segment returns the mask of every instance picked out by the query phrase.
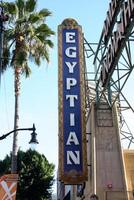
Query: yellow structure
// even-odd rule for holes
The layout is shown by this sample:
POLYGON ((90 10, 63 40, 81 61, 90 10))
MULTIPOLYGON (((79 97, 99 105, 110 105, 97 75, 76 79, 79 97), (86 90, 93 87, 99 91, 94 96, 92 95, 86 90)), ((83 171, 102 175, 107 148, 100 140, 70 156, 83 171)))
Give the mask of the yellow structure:
POLYGON ((128 194, 128 198, 131 200, 132 199, 134 199, 134 150, 123 150, 124 163, 125 169, 126 181, 128 194))

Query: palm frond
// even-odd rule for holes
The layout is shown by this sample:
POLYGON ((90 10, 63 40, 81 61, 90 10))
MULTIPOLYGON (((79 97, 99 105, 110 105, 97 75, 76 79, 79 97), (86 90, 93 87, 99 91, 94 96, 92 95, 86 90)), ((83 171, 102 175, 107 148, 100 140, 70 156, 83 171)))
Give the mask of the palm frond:
POLYGON ((25 1, 23 0, 16 0, 15 4, 16 2, 16 4, 19 9, 19 11, 22 11, 23 10, 25 5, 25 1))
POLYGON ((31 67, 29 67, 27 62, 24 62, 23 65, 22 70, 22 74, 24 74, 26 78, 30 76, 32 72, 30 68, 31 67))
POLYGON ((40 43, 34 43, 33 45, 32 43, 31 50, 29 53, 29 58, 32 60, 30 61, 34 61, 36 65, 37 64, 39 66, 41 62, 41 60, 47 60, 45 61, 49 62, 49 52, 47 48, 47 47, 43 45, 45 44, 40 43), (47 49, 47 51, 45 50, 47 49))
POLYGON ((26 6, 26 11, 32 13, 30 12, 34 12, 36 7, 37 1, 38 0, 28 0, 26 2, 26 4, 25 8, 26 6))
POLYGON ((8 48, 4 48, 3 50, 2 63, 2 73, 4 73, 7 69, 10 62, 10 52, 8 48))
POLYGON ((0 3, 0 6, 4 8, 5 13, 9 12, 7 13, 11 15, 16 14, 16 7, 15 3, 11 2, 9 2, 11 3, 7 2, 2 3, 4 2, 0 3))
POLYGON ((18 66, 23 66, 23 64, 27 59, 27 51, 26 51, 23 49, 17 51, 13 51, 13 57, 12 55, 11 65, 15 67, 18 66))
POLYGON ((14 25, 14 21, 18 16, 18 9, 17 5, 13 2, 8 3, 10 2, 3 2, 5 3, 0 3, 0 7, 1 5, 4 10, 5 15, 8 15, 9 16, 8 20, 8 24, 13 25, 14 25))
POLYGON ((42 24, 35 29, 35 34, 39 34, 38 33, 40 34, 41 33, 45 35, 49 35, 48 36, 50 35, 54 35, 54 32, 49 28, 47 24, 42 24))
POLYGON ((31 13, 28 20, 29 22, 30 23, 32 24, 40 22, 40 20, 41 20, 39 15, 37 14, 39 13, 32 13, 32 15, 31 13))
POLYGON ((40 17, 44 18, 52 15, 52 11, 51 13, 48 9, 43 8, 45 9, 40 10, 38 14, 40 15, 40 17))
POLYGON ((53 42, 51 40, 47 39, 48 40, 44 40, 46 41, 44 42, 47 47, 47 45, 51 48, 55 47, 54 46, 53 42))

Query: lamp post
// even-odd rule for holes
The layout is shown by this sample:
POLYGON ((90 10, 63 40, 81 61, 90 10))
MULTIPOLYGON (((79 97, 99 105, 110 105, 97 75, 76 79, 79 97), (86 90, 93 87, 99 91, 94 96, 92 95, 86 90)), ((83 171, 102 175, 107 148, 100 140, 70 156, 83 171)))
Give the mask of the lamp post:
MULTIPOLYGON (((37 144, 38 144, 37 137, 36 139, 37 133, 35 131, 36 129, 34 123, 32 128, 21 128, 15 129, 1 136, 0 135, 0 140, 3 140, 4 139, 11 134, 17 131, 33 131, 31 134, 31 139, 29 143, 30 144, 33 146, 37 144)), ((11 164, 11 170, 13 167, 14 163, 13 162, 13 158, 11 164)), ((17 163, 16 164, 17 166, 17 163)))

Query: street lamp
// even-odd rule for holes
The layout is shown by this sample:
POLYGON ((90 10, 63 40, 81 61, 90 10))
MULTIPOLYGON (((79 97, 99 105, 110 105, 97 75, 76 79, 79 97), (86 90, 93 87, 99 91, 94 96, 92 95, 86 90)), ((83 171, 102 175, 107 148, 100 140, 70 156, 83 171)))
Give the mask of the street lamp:
POLYGON ((37 135, 38 134, 34 131, 36 130, 34 123, 32 128, 21 128, 15 129, 1 136, 0 135, 0 140, 3 140, 4 139, 12 133, 16 132, 17 131, 25 131, 25 130, 29 131, 33 131, 31 134, 31 139, 29 143, 30 144, 36 144, 40 143, 38 142, 36 137, 37 135))
POLYGON ((29 143, 31 146, 32 151, 33 150, 36 149, 36 145, 40 142, 38 142, 36 137, 37 135, 38 134, 34 131, 36 130, 34 123, 33 125, 33 132, 31 134, 31 139, 29 143))
MULTIPOLYGON (((1 136, 0 135, 0 140, 3 140, 4 139, 11 134, 15 132, 22 131, 33 131, 31 134, 31 139, 29 143, 29 145, 30 143, 32 148, 30 149, 34 150, 36 148, 34 148, 37 143, 38 145, 37 137, 36 139, 37 133, 35 131, 36 129, 34 123, 32 128, 21 128, 15 129, 1 136)), ((12 167, 11 173, 14 173, 13 166, 14 168, 14 162, 13 164, 15 158, 16 161, 16 158, 13 157, 13 154, 12 156, 11 169, 12 167)), ((17 169, 17 160, 15 166, 16 169, 15 170, 17 169)))

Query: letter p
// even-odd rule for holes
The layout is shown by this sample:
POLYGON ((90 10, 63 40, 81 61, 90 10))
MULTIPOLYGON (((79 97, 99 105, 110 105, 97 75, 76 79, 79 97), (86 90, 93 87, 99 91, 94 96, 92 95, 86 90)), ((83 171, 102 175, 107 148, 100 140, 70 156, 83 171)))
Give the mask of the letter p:
POLYGON ((71 86, 75 86, 77 84, 77 80, 73 78, 68 78, 66 79, 67 83, 66 81, 67 85, 67 90, 70 90, 71 88, 71 86))

